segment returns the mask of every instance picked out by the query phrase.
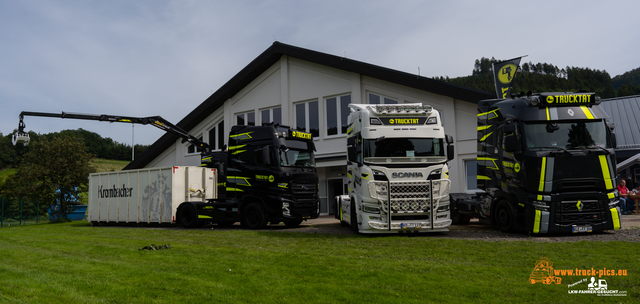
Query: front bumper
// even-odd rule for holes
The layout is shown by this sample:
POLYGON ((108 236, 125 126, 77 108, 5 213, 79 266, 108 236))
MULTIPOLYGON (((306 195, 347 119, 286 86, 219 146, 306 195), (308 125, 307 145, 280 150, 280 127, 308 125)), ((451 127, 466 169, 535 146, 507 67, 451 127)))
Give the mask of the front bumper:
POLYGON ((532 204, 527 204, 525 210, 525 219, 527 231, 535 233, 581 233, 600 232, 608 230, 618 230, 621 226, 621 212, 619 206, 612 200, 611 196, 599 193, 589 195, 569 193, 552 197, 545 197, 541 200, 534 201, 532 204))

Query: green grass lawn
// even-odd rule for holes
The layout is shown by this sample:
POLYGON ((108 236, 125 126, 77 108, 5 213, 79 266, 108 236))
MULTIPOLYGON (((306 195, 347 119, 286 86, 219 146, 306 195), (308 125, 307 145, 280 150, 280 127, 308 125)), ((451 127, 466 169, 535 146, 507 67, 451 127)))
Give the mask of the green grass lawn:
MULTIPOLYGON (((83 221, 63 224, 41 224, 0 229, 0 303, 417 303, 444 302, 448 303, 541 302, 583 303, 588 302, 637 302, 640 294, 638 256, 640 244, 624 242, 581 242, 550 243, 527 241, 471 241, 435 238, 427 236, 410 237, 402 236, 370 237, 355 235, 333 235, 272 231, 254 231, 203 229, 194 230, 120 227, 92 227, 83 221), (569 285, 586 277, 563 277, 560 285, 529 284, 529 277, 538 259, 547 257, 557 269, 626 269, 629 276, 606 277, 609 288, 628 292, 626 297, 599 297, 595 295, 568 294, 569 285), (171 244, 172 249, 150 251, 138 249, 151 244, 171 244)), ((573 289, 586 289, 586 282, 573 289)))
POLYGON ((130 161, 113 160, 96 158, 92 161, 92 165, 96 167, 96 172, 104 172, 121 171, 129 162, 130 161))

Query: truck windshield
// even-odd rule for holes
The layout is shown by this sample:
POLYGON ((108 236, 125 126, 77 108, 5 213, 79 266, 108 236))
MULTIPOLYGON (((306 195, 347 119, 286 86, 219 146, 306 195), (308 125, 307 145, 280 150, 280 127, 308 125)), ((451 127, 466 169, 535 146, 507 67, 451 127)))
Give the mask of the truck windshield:
POLYGON ((314 167, 316 166, 313 152, 309 150, 285 149, 280 149, 279 152, 280 165, 286 167, 314 167))
POLYGON ((378 139, 364 139, 364 157, 413 157, 436 156, 445 156, 443 141, 443 138, 380 138, 378 139))
POLYGON ((524 133, 526 140, 526 146, 528 150, 543 150, 564 149, 568 150, 573 149, 602 148, 610 148, 609 141, 607 135, 605 122, 601 120, 597 121, 580 122, 524 123, 524 133))

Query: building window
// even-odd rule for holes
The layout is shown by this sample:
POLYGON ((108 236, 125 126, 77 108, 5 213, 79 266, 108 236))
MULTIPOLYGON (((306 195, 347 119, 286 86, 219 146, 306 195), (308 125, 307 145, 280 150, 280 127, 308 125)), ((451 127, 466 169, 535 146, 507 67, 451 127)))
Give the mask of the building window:
POLYGON ((467 190, 477 190, 477 161, 473 160, 467 160, 469 161, 465 161, 466 181, 467 190))
MULTIPOLYGON (((189 145, 187 148, 187 154, 192 154, 199 153, 198 149, 193 145, 189 145)), ((203 137, 201 136, 197 138, 201 141, 203 140, 203 137)))
POLYGON ((369 100, 369 104, 397 104, 400 103, 396 100, 392 98, 372 93, 368 93, 369 100))
POLYGON ((261 123, 263 124, 268 123, 281 124, 282 122, 281 108, 280 107, 276 107, 276 108, 265 109, 261 110, 261 123))
POLYGON ((327 136, 335 135, 339 135, 346 134, 348 124, 347 120, 350 110, 348 106, 351 102, 351 95, 345 95, 343 96, 333 97, 325 99, 326 107, 327 131, 327 136))
POLYGON ((294 104, 295 120, 294 127, 299 130, 303 130, 311 133, 313 137, 319 137, 319 123, 318 104, 318 100, 303 102, 294 104))
POLYGON ((236 114, 236 125, 250 125, 255 126, 255 113, 256 112, 253 111, 249 112, 236 114))
POLYGON ((222 121, 216 125, 211 129, 210 129, 208 133, 209 139, 209 143, 211 150, 222 150, 224 143, 225 136, 224 131, 224 121, 222 121))

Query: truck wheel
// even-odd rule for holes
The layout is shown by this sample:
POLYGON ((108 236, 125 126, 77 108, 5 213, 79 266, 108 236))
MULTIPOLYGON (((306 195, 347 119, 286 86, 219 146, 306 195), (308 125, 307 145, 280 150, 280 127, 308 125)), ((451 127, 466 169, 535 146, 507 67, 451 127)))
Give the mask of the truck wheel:
POLYGON ((287 227, 292 228, 298 227, 302 222, 303 221, 301 218, 300 220, 296 220, 284 221, 284 223, 287 227))
POLYGON ((247 228, 252 229, 260 229, 266 226, 267 220, 266 214, 262 205, 258 203, 250 203, 244 208, 243 217, 243 223, 247 228))
POLYGON ((355 205, 355 201, 352 201, 350 207, 350 224, 352 229, 354 233, 359 233, 359 229, 357 221, 357 217, 355 205))
POLYGON ((202 223, 199 223, 197 217, 197 212, 196 207, 192 204, 186 204, 181 207, 178 217, 178 222, 185 228, 198 228, 202 226, 202 223))
POLYGON ((501 231, 505 232, 509 232, 513 231, 514 225, 514 217, 512 208, 508 202, 503 200, 498 203, 495 210, 496 218, 496 222, 501 231))

